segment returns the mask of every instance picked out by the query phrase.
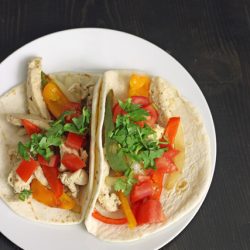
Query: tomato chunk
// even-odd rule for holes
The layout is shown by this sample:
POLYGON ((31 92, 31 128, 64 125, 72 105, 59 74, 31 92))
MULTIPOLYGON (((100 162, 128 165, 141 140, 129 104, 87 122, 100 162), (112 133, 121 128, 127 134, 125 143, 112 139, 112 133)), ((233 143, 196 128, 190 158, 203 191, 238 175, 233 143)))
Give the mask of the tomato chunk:
POLYGON ((151 105, 148 105, 142 108, 147 111, 149 114, 150 115, 145 118, 148 119, 144 122, 148 125, 152 127, 156 122, 158 118, 158 114, 155 108, 151 105))
POLYGON ((58 168, 54 167, 42 166, 42 169, 45 176, 52 190, 56 197, 60 197, 63 193, 63 185, 58 177, 58 168))
POLYGON ((166 218, 163 212, 162 207, 162 206, 159 200, 149 199, 141 204, 138 209, 137 211, 136 218, 137 222, 139 225, 144 224, 149 224, 163 222, 166 218))
POLYGON ((113 121, 115 124, 116 120, 116 119, 118 115, 123 115, 127 113, 120 107, 119 103, 117 103, 113 108, 113 121))
POLYGON ((177 171, 178 168, 177 167, 173 162, 172 160, 163 156, 162 157, 155 159, 155 163, 157 168, 157 171, 159 171, 163 173, 171 173, 175 171, 177 171))
POLYGON ((30 161, 22 160, 21 162, 16 170, 16 172, 19 176, 24 182, 27 182, 31 176, 37 168, 39 164, 38 163, 38 162, 32 159, 28 160, 30 161))
POLYGON ((170 149, 162 155, 166 158, 173 159, 177 154, 178 156, 178 154, 180 151, 181 150, 173 149, 174 148, 170 149))
POLYGON ((127 223, 127 219, 125 218, 120 218, 116 219, 108 217, 101 215, 96 209, 92 214, 93 217, 98 220, 106 224, 111 224, 118 225, 125 224, 127 223))
POLYGON ((134 104, 138 104, 142 107, 144 107, 150 104, 149 99, 147 97, 141 96, 132 96, 131 99, 132 99, 132 103, 134 104))
POLYGON ((154 171, 151 177, 153 182, 153 193, 151 197, 153 199, 160 199, 161 193, 162 193, 162 189, 163 185, 162 184, 164 175, 165 174, 161 172, 156 170, 157 171, 154 171))
POLYGON ((62 158, 62 162, 65 167, 72 171, 77 171, 77 170, 85 167, 86 165, 84 161, 80 159, 80 157, 76 155, 69 153, 65 153, 62 158))
POLYGON ((134 185, 134 186, 131 192, 130 197, 131 202, 134 203, 147 197, 151 196, 153 194, 153 190, 152 183, 151 181, 146 181, 139 183, 134 185))
POLYGON ((83 135, 79 135, 74 133, 69 132, 67 136, 67 138, 65 142, 66 146, 73 148, 77 150, 78 150, 82 147, 84 139, 83 135))
POLYGON ((41 129, 37 126, 31 122, 27 120, 23 119, 21 119, 21 122, 25 129, 27 134, 29 135, 36 134, 41 132, 41 129))
POLYGON ((60 156, 57 154, 51 156, 49 161, 48 162, 45 158, 40 155, 38 155, 38 161, 40 164, 41 165, 51 167, 57 167, 59 163, 60 159, 60 156))

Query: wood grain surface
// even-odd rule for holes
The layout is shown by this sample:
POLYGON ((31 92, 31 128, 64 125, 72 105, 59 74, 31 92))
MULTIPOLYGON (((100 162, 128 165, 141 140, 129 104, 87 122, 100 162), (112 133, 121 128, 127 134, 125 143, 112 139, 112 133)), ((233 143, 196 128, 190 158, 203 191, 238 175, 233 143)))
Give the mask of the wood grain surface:
MULTIPOLYGON (((125 31, 146 39, 159 46, 176 58, 190 73, 195 79, 205 96, 210 107, 214 120, 217 134, 218 150, 216 169, 212 185, 205 201, 197 215, 185 230, 169 244, 161 249, 177 250, 188 249, 192 250, 209 249, 250 249, 250 1, 244 0, 164 0, 160 1, 132 0, 97 1, 93 0, 82 1, 70 0, 0 0, 0 61, 24 44, 49 33, 66 29, 81 27, 101 27, 125 31)), ((0 234, 0 249, 20 249, 0 234)))

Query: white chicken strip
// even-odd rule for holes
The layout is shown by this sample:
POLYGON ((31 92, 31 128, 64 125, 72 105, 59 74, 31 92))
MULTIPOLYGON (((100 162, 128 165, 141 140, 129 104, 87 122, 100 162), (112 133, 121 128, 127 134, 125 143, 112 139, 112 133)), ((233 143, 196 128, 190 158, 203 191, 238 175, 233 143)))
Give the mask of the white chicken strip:
POLYGON ((24 189, 29 190, 30 190, 30 184, 34 177, 34 175, 33 175, 29 178, 27 182, 24 182, 19 176, 16 172, 16 168, 13 168, 8 177, 8 181, 9 185, 13 187, 15 193, 21 193, 24 189))
POLYGON ((39 166, 38 166, 34 173, 35 178, 43 185, 46 186, 48 186, 48 182, 45 176, 44 175, 42 168, 39 166))
POLYGON ((14 114, 7 114, 6 117, 7 121, 12 124, 16 126, 22 126, 22 124, 21 120, 24 119, 29 121, 37 126, 42 129, 47 130, 50 128, 49 124, 49 120, 42 119, 40 116, 29 114, 18 114, 12 113, 14 114))
POLYGON ((72 194, 72 196, 76 198, 78 194, 78 186, 76 185, 80 185, 82 186, 87 184, 88 182, 88 176, 85 170, 81 169, 80 169, 76 171, 72 173, 73 172, 65 172, 61 174, 60 175, 59 177, 64 185, 68 187, 72 194))
POLYGON ((41 58, 35 58, 29 63, 28 68, 28 73, 26 89, 27 87, 28 108, 29 112, 32 114, 40 116, 46 119, 50 119, 50 116, 45 103, 42 95, 41 76, 41 58))

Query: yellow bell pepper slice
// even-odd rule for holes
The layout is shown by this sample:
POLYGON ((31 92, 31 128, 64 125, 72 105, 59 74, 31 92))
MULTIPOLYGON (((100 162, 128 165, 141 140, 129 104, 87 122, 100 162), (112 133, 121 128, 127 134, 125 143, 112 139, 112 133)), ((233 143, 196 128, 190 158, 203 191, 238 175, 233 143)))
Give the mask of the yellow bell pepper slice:
POLYGON ((61 203, 59 207, 63 209, 70 210, 72 210, 76 205, 76 204, 75 200, 70 197, 70 196, 65 193, 63 193, 59 198, 59 199, 61 203))
POLYGON ((71 103, 68 99, 63 93, 57 85, 51 80, 45 85, 45 86, 42 93, 44 100, 50 112, 57 118, 66 110, 66 107, 69 107, 71 103))
POLYGON ((144 75, 140 75, 132 74, 129 83, 129 96, 140 96, 149 97, 150 77, 144 75))
POLYGON ((124 193, 120 191, 118 192, 117 193, 117 194, 121 202, 121 206, 124 213, 127 219, 128 223, 128 227, 131 229, 135 228, 137 225, 137 223, 134 215, 132 211, 127 198, 124 194, 124 193))

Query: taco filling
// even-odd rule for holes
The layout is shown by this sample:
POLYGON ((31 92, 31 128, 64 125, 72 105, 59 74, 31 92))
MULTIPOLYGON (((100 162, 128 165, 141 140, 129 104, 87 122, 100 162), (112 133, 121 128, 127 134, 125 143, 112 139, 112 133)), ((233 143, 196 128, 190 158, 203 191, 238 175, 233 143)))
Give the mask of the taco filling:
POLYGON ((108 91, 106 99, 103 129, 104 152, 105 162, 108 166, 109 172, 101 188, 92 216, 103 223, 116 225, 127 224, 131 229, 143 224, 148 224, 164 222, 167 219, 160 199, 163 189, 171 189, 173 186, 173 174, 176 181, 178 175, 180 175, 184 157, 184 149, 180 147, 175 142, 176 136, 180 137, 181 125, 181 117, 168 117, 165 121, 161 122, 159 118, 158 109, 156 105, 152 100, 150 90, 150 83, 151 79, 148 76, 132 74, 129 81, 128 98, 121 100, 114 97, 113 90, 108 91), (182 162, 175 163, 175 160, 178 155, 182 155, 182 162))
MULTIPOLYGON (((88 184, 89 177, 89 146, 92 97, 92 93, 87 93, 84 97, 78 96, 72 101, 67 97, 72 95, 72 84, 70 90, 64 87, 63 92, 53 78, 41 71, 41 58, 36 58, 29 64, 28 77, 26 85, 27 109, 29 114, 7 114, 7 121, 12 124, 20 127, 19 133, 23 135, 21 139, 13 149, 9 153, 13 167, 8 176, 8 184, 13 188, 13 192, 17 195, 20 201, 24 202, 33 199, 45 206, 67 210, 77 213, 82 213, 82 188, 88 184)), ((79 89, 75 95, 80 93, 79 89)), ((81 88, 80 84, 77 88, 81 88)))

